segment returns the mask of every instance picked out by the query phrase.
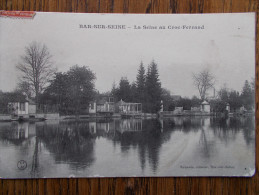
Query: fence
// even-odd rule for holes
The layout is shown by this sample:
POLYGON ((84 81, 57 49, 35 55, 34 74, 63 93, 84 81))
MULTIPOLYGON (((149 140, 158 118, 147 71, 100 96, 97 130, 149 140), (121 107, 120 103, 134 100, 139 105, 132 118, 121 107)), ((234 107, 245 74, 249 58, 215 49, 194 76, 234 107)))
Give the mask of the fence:
POLYGON ((59 110, 59 105, 47 105, 39 104, 37 107, 37 113, 59 113, 60 109, 59 110))

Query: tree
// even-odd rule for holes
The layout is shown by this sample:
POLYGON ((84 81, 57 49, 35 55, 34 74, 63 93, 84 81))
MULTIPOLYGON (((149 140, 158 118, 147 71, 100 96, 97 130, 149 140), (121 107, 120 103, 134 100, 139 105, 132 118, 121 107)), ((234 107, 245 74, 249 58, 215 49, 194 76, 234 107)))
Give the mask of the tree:
POLYGON ((65 101, 68 95, 69 95, 69 90, 68 92, 69 86, 69 78, 67 73, 62 73, 60 72, 55 74, 55 78, 52 82, 49 88, 50 89, 49 92, 54 95, 56 103, 60 105, 62 105, 65 101))
POLYGON ((253 107, 254 103, 253 98, 254 100, 254 95, 252 91, 251 87, 248 81, 249 80, 246 80, 243 87, 241 95, 241 97, 243 104, 246 108, 247 109, 251 109, 253 107))
POLYGON ((36 103, 38 103, 38 98, 40 93, 42 93, 49 82, 50 80, 53 76, 56 70, 53 67, 52 57, 47 47, 46 46, 36 42, 32 42, 29 46, 25 47, 25 54, 21 57, 21 61, 17 64, 16 68, 21 72, 21 83, 25 83, 29 85, 35 96, 36 103))
POLYGON ((122 77, 119 84, 118 93, 117 91, 118 95, 117 99, 120 100, 122 99, 123 101, 130 102, 131 100, 131 87, 129 82, 127 78, 126 77, 122 77))
POLYGON ((0 104, 1 114, 8 114, 9 110, 8 109, 8 103, 12 102, 16 102, 23 101, 26 99, 25 95, 20 92, 16 91, 12 92, 1 92, 0 95, 0 104))
POLYGON ((142 63, 141 61, 138 72, 136 79, 136 98, 138 102, 143 103, 144 103, 145 99, 145 69, 143 65, 143 61, 142 63))
POLYGON ((186 97, 185 98, 181 98, 178 102, 177 100, 177 107, 183 107, 184 110, 191 110, 192 104, 192 103, 191 99, 190 99, 186 97))
POLYGON ((228 102, 229 100, 229 91, 226 86, 226 83, 219 91, 218 93, 219 99, 225 102, 228 102))
POLYGON ((59 111, 63 114, 76 114, 85 113, 88 107, 91 100, 93 100, 96 94, 95 89, 95 84, 94 82, 96 78, 94 73, 86 66, 78 67, 80 66, 76 65, 72 67, 71 66, 70 70, 64 73, 56 73, 54 78, 43 94, 41 102, 45 104, 54 104, 59 106, 59 111))
POLYGON ((231 91, 229 95, 229 102, 228 102, 230 105, 230 109, 235 112, 236 112, 236 110, 240 108, 242 106, 242 102, 240 97, 239 92, 235 91, 231 91))
POLYGON ((130 90, 131 96, 130 97, 130 101, 135 102, 139 101, 137 99, 137 90, 136 83, 134 82, 132 82, 130 86, 130 90))
POLYGON ((191 107, 199 107, 201 103, 201 101, 198 97, 194 96, 193 96, 191 100, 191 107))
POLYGON ((215 78, 209 70, 210 69, 205 69, 199 72, 200 73, 193 74, 193 78, 194 84, 198 89, 200 96, 202 100, 205 100, 206 96, 206 91, 207 93, 208 89, 213 88, 215 83, 215 78))
POLYGON ((216 100, 211 100, 210 103, 210 107, 213 112, 218 113, 226 113, 226 102, 219 99, 214 99, 216 100))
POLYGON ((25 94, 28 98, 32 98, 33 94, 32 95, 32 90, 31 86, 28 82, 24 81, 23 81, 19 83, 18 84, 16 90, 18 92, 25 94))
POLYGON ((252 78, 250 83, 251 89, 252 103, 252 107, 256 106, 255 105, 255 89, 256 85, 255 82, 255 78, 252 78))
POLYGON ((149 112, 156 113, 160 110, 161 106, 162 94, 162 90, 158 72, 157 65, 154 61, 153 61, 149 64, 147 74, 145 76, 145 69, 142 62, 140 64, 137 76, 136 77, 136 82, 129 83, 128 79, 126 77, 122 77, 121 79, 118 87, 116 87, 115 83, 113 83, 111 91, 111 93, 117 101, 121 100, 121 99, 127 102, 137 102, 142 103, 142 110, 145 112, 149 112))
POLYGON ((113 82, 111 91, 111 95, 115 97, 116 95, 117 97, 117 89, 116 84, 117 83, 113 82))
POLYGON ((95 84, 94 82, 96 78, 95 74, 87 67, 85 66, 79 67, 78 65, 74 65, 67 73, 69 83, 68 86, 69 97, 68 100, 69 105, 73 108, 72 110, 74 114, 78 114, 82 112, 87 109, 90 101, 93 100, 95 93, 95 84))
POLYGON ((256 79, 252 78, 250 84, 251 89, 252 93, 255 93, 255 80, 256 79))
POLYGON ((162 90, 158 72, 157 65, 153 60, 150 65, 149 64, 148 69, 146 77, 146 86, 145 84, 146 97, 145 95, 146 102, 144 105, 144 110, 148 112, 155 113, 156 113, 160 110, 161 106, 161 98, 162 90))
POLYGON ((173 110, 175 106, 173 100, 173 99, 169 90, 164 88, 162 88, 161 98, 163 102, 163 110, 166 111, 171 111, 173 110))
POLYGON ((50 82, 50 84, 46 89, 42 95, 40 97, 40 102, 44 104, 54 104, 59 106, 57 107, 60 107, 61 112, 64 112, 64 109, 68 107, 66 100, 70 97, 67 97, 70 95, 68 90, 69 88, 69 79, 67 73, 57 72, 59 73, 55 73, 54 79, 50 82))

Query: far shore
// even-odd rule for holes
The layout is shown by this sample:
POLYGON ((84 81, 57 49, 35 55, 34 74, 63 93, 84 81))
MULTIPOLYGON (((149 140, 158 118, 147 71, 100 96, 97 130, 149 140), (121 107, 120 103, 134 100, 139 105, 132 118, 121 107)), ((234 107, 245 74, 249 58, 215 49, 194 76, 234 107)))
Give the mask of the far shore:
POLYGON ((123 115, 119 113, 107 114, 99 114, 71 115, 59 115, 58 113, 44 114, 35 114, 33 117, 28 115, 24 116, 15 117, 15 118, 10 115, 6 114, 0 114, 0 122, 24 121, 30 121, 35 122, 49 120, 67 120, 74 119, 72 120, 87 119, 109 119, 107 118, 116 119, 128 118, 143 119, 161 119, 175 117, 234 117, 247 116, 251 116, 255 114, 256 113, 249 113, 251 112, 241 114, 239 113, 230 113, 224 114, 226 113, 198 112, 192 112, 184 113, 186 112, 174 114, 173 112, 171 113, 166 112, 166 113, 161 112, 159 113, 139 113, 135 115, 123 115))

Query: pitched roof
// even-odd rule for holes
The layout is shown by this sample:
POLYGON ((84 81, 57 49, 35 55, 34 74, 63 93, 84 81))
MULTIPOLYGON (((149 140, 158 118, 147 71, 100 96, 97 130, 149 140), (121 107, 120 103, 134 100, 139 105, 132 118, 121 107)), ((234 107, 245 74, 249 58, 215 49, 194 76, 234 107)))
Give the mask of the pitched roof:
POLYGON ((29 102, 29 104, 36 104, 34 101, 28 98, 26 98, 27 102, 29 102))
POLYGON ((13 93, 8 93, 10 94, 6 94, 6 97, 9 102, 27 102, 26 97, 24 95, 13 93))
POLYGON ((10 102, 18 102, 22 103, 27 102, 30 104, 36 104, 34 101, 26 97, 21 95, 22 96, 17 95, 15 96, 10 97, 9 103, 10 102))
POLYGON ((141 103, 131 102, 126 102, 121 99, 118 103, 117 101, 117 105, 120 105, 118 106, 123 105, 131 105, 136 104, 134 105, 138 104, 142 104, 141 103))
POLYGON ((209 103, 205 100, 200 104, 205 105, 209 105, 209 103))
POLYGON ((101 100, 97 100, 96 103, 97 104, 105 104, 107 101, 104 99, 99 99, 101 100))
POLYGON ((121 99, 118 103, 117 101, 117 104, 120 105, 127 103, 125 102, 121 99))

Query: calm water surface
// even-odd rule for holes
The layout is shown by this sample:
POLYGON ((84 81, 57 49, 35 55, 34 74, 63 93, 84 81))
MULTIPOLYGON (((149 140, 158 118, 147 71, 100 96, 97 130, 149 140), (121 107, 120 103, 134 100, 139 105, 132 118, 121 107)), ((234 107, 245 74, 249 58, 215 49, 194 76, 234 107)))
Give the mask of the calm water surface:
POLYGON ((255 121, 253 117, 228 118, 228 119, 204 117, 177 117, 168 119, 160 120, 155 119, 149 120, 134 119, 108 120, 50 121, 31 123, 24 123, 12 122, 0 123, 0 177, 9 178, 54 177, 130 176, 180 176, 189 175, 196 176, 219 175, 236 176, 253 174, 255 165, 255 121), (21 169, 17 164, 21 160, 26 161, 27 166, 21 169))

